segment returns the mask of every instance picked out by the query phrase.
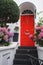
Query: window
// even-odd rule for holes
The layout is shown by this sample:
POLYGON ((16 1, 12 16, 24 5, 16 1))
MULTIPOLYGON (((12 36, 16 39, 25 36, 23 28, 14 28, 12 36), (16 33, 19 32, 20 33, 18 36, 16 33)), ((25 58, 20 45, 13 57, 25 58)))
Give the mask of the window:
POLYGON ((24 14, 32 14, 34 13, 30 10, 25 10, 21 13, 24 14))

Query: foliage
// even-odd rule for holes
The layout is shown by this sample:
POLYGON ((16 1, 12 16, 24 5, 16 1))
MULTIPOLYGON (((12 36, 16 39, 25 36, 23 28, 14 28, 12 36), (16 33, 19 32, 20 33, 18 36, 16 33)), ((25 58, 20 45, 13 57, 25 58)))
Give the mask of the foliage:
MULTIPOLYGON (((35 38, 36 44, 39 44, 39 46, 43 46, 43 17, 41 16, 40 15, 39 20, 35 29, 36 30, 35 34, 35 38)), ((37 13, 38 15, 38 16, 43 13, 43 11, 41 11, 37 13)))
MULTIPOLYGON (((40 45, 38 46, 43 46, 43 16, 39 17, 39 20, 35 29, 36 31, 35 36, 36 36, 35 40, 36 38, 36 43, 40 45)), ((43 11, 41 11, 37 13, 38 15, 38 16, 43 13, 43 11)))
POLYGON ((10 37, 14 36, 12 35, 13 34, 9 32, 9 29, 7 29, 4 27, 0 27, 0 46, 8 46, 10 43, 9 39, 10 41, 10 37))
POLYGON ((35 31, 34 38, 32 34, 28 36, 30 37, 29 38, 36 42, 36 44, 40 45, 38 46, 43 46, 43 26, 36 26, 35 31))
POLYGON ((41 11, 36 14, 38 15, 39 19, 37 25, 40 26, 42 26, 43 22, 43 16, 39 16, 39 15, 43 13, 43 11, 41 11))
MULTIPOLYGON (((36 42, 37 45, 38 43, 38 45, 43 47, 43 17, 39 17, 39 20, 35 28, 35 32, 34 37, 31 35, 29 36, 32 40, 36 42)), ((43 12, 39 12, 38 15, 42 13, 43 12)))
POLYGON ((20 30, 19 29, 19 27, 17 26, 13 29, 16 31, 20 30))
POLYGON ((17 4, 12 0, 0 0, 0 24, 11 23, 11 22, 14 23, 18 21, 19 17, 19 8, 17 4))
POLYGON ((39 46, 43 46, 43 26, 36 26, 36 33, 35 34, 36 38, 35 39, 37 44, 39 44, 39 46))

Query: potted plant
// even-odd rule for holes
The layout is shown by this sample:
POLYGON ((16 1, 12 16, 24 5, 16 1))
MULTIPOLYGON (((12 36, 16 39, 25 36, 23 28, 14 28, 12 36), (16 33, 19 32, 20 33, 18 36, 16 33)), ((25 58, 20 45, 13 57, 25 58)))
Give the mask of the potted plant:
POLYGON ((0 46, 6 46, 10 45, 11 40, 10 42, 9 40, 11 39, 9 38, 13 36, 11 32, 9 32, 7 28, 3 27, 4 28, 0 27, 0 46))
POLYGON ((43 26, 41 25, 37 25, 36 28, 35 39, 37 47, 38 53, 39 58, 42 59, 43 59, 43 26))
MULTIPOLYGON (((7 23, 15 23, 15 22, 18 22, 18 19, 19 19, 19 14, 20 12, 19 12, 19 8, 15 1, 12 0, 2 0, 0 1, 0 46, 3 46, 4 45, 4 46, 8 46, 9 44, 8 38, 13 37, 8 35, 10 35, 10 32, 9 31, 7 31, 7 29, 5 31, 6 25, 7 23), (5 39, 7 39, 5 40, 5 39), (5 27, 5 28, 4 27, 5 27), (6 41, 7 40, 7 41, 6 41)), ((11 35, 12 35, 12 34, 11 35)))
MULTIPOLYGON (((39 17, 39 20, 35 28, 35 40, 37 47, 39 59, 42 59, 43 61, 43 17, 41 17, 43 16, 39 17)), ((43 11, 42 11, 38 13, 38 17, 42 12, 43 14, 43 11)))

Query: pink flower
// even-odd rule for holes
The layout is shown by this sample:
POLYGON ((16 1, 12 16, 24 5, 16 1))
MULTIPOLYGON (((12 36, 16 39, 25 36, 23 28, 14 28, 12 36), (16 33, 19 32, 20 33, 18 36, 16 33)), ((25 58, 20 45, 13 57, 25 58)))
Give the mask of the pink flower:
POLYGON ((8 30, 5 28, 7 27, 2 28, 4 29, 4 31, 8 30))
POLYGON ((0 31, 2 31, 2 28, 0 26, 0 31))
POLYGON ((3 26, 1 29, 0 27, 0 31, 1 31, 5 32, 6 30, 5 26, 4 28, 3 26))
POLYGON ((40 32, 39 36, 38 34, 38 39, 41 39, 43 36, 43 32, 40 32))
POLYGON ((41 29, 41 32, 43 32, 43 29, 41 29))
POLYGON ((0 32, 0 36, 1 38, 4 34, 1 30, 0 32))
POLYGON ((30 36, 29 34, 29 38, 32 39, 33 37, 32 33, 30 36))
POLYGON ((10 28, 7 28, 8 33, 10 30, 10 28))
POLYGON ((14 34, 10 32, 9 31, 9 35, 10 37, 14 36, 14 34))
POLYGON ((6 41, 8 41, 8 35, 4 35, 3 39, 6 41))
POLYGON ((33 37, 36 39, 36 36, 33 37))
POLYGON ((9 35, 9 33, 6 29, 5 34, 9 35))
POLYGON ((2 28, 2 31, 5 32, 5 30, 6 29, 2 28))
POLYGON ((35 29, 37 30, 41 30, 41 27, 37 26, 36 27, 35 29))
POLYGON ((10 40, 9 39, 9 38, 12 39, 14 34, 11 32, 10 33, 10 29, 5 27, 0 27, 0 38, 1 36, 3 40, 4 39, 6 41, 10 40))
POLYGON ((43 29, 43 26, 41 26, 41 29, 43 29))

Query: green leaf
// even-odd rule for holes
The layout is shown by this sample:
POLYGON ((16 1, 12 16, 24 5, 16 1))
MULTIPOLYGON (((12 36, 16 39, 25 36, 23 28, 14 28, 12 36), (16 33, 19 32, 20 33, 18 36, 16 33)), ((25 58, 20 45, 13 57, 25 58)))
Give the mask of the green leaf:
POLYGON ((19 12, 20 14, 19 9, 19 8, 17 4, 12 0, 0 0, 0 24, 4 22, 5 23, 11 23, 11 22, 13 23, 17 22, 19 18, 19 12), (9 20, 8 18, 9 16, 9 20), (1 20, 1 18, 2 18, 2 19, 1 20))

